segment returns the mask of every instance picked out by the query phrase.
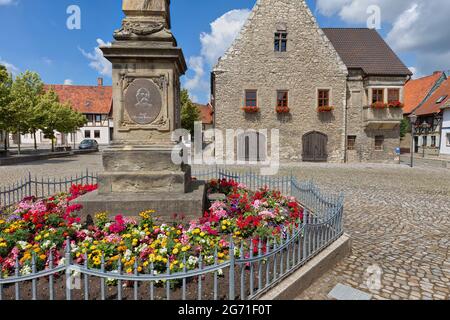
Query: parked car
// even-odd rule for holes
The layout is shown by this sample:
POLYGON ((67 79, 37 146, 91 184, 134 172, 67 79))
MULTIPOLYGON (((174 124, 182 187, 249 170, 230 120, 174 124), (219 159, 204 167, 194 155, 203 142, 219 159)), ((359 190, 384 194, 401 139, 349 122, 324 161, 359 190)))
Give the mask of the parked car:
POLYGON ((80 143, 79 148, 81 150, 94 150, 99 151, 99 146, 97 141, 92 139, 88 139, 84 140, 80 143))

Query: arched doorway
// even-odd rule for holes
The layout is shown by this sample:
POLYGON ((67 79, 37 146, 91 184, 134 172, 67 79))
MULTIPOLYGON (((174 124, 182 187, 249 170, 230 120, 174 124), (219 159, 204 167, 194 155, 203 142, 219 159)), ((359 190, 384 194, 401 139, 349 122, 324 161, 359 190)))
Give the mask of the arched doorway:
POLYGON ((243 161, 256 161, 261 162, 266 160, 267 154, 267 140, 265 135, 255 131, 251 131, 242 134, 238 136, 238 145, 237 152, 238 160, 243 161))
POLYGON ((325 134, 318 132, 314 131, 308 133, 304 135, 302 140, 303 144, 302 160, 308 162, 326 162, 328 158, 327 149, 328 138, 325 134))

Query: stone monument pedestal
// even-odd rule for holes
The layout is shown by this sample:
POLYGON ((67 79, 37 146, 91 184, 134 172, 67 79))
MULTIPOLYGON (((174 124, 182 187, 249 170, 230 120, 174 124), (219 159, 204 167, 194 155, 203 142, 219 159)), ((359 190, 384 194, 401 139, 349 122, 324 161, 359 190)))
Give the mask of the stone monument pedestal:
POLYGON ((170 29, 170 0, 123 0, 123 9, 125 16, 121 28, 115 31, 114 36, 115 40, 111 46, 101 48, 106 59, 112 62, 114 133, 112 146, 103 152, 103 163, 104 171, 99 176, 99 190, 77 199, 76 203, 83 205, 82 215, 86 217, 101 212, 107 212, 114 215, 137 216, 141 211, 156 210, 155 215, 169 221, 173 214, 183 214, 189 218, 198 218, 204 213, 205 189, 204 183, 192 181, 190 166, 174 164, 171 156, 175 146, 171 139, 172 132, 181 127, 180 84, 180 76, 185 74, 187 67, 182 51, 179 47, 170 29))
POLYGON ((159 217, 165 222, 169 221, 174 214, 185 215, 188 220, 200 217, 203 213, 206 194, 204 181, 193 181, 191 177, 191 168, 187 165, 176 165, 170 160, 174 145, 124 146, 117 145, 103 151, 103 166, 105 171, 99 174, 98 179, 99 189, 95 192, 90 193, 73 201, 84 206, 81 213, 84 218, 88 218, 100 212, 107 212, 112 215, 137 216, 140 212, 148 210, 156 210, 155 216, 159 217))

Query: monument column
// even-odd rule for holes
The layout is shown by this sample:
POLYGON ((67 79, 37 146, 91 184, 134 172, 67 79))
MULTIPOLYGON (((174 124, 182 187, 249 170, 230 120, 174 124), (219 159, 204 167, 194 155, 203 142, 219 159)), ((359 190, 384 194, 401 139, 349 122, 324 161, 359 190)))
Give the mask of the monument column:
POLYGON ((185 73, 187 68, 183 53, 171 31, 170 8, 170 0, 123 0, 123 9, 125 16, 121 28, 114 32, 115 41, 108 47, 101 47, 105 58, 112 62, 114 135, 112 145, 103 152, 103 163, 104 171, 99 176, 99 191, 84 197, 79 201, 85 207, 83 212, 93 214, 97 211, 107 211, 113 214, 122 214, 137 215, 140 211, 154 209, 162 216, 182 213, 188 216, 199 216, 203 213, 204 186, 192 182, 189 166, 174 164, 171 159, 172 152, 176 143, 171 140, 172 131, 181 127, 180 84, 179 77, 185 73))

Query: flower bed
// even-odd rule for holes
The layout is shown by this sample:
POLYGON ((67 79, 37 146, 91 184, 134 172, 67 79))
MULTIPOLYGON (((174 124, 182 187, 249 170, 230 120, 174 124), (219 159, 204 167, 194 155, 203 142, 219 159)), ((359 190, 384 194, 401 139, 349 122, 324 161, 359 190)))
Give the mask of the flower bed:
POLYGON ((277 106, 276 108, 276 112, 279 114, 286 114, 290 113, 290 109, 289 107, 285 107, 277 106))
MULTIPOLYGON (((260 242, 265 244, 267 239, 277 241, 303 220, 303 210, 294 198, 282 196, 280 192, 264 189, 252 191, 243 185, 231 180, 214 180, 208 184, 208 193, 224 193, 227 200, 214 202, 202 218, 186 224, 181 220, 172 224, 158 224, 151 210, 140 213, 140 220, 126 218, 119 215, 110 220, 105 212, 97 214, 95 224, 83 227, 77 215, 80 205, 71 205, 70 201, 85 193, 96 189, 97 185, 72 186, 68 194, 61 194, 45 199, 27 198, 17 205, 6 220, 0 220, 0 260, 2 276, 7 277, 13 275, 16 258, 19 262, 20 273, 24 275, 31 273, 32 256, 35 256, 37 271, 50 267, 50 254, 54 266, 64 263, 64 249, 66 245, 66 237, 70 238, 70 252, 74 262, 82 264, 86 261, 90 268, 100 268, 103 256, 106 270, 117 270, 120 260, 125 273, 133 273, 135 264, 139 273, 148 273, 150 264, 156 273, 165 273, 169 266, 171 273, 198 268, 200 255, 204 265, 213 264, 216 251, 219 264, 229 259, 229 241, 232 236, 238 248, 242 243, 248 254, 249 243, 253 243, 254 253, 258 253, 258 246, 260 242)), ((239 250, 235 250, 234 255, 240 256, 239 250)), ((261 251, 267 251, 264 244, 261 251)))

